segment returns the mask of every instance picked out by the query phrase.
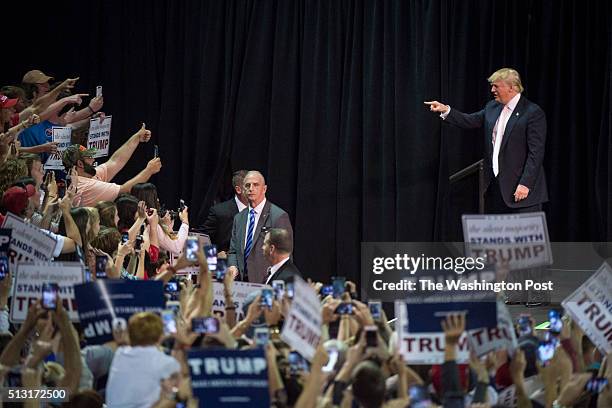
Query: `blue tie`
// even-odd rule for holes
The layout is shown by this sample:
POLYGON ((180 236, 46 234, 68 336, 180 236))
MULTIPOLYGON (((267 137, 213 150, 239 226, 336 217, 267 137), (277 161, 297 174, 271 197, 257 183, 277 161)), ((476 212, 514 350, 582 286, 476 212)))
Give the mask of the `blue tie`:
POLYGON ((255 210, 251 209, 249 212, 249 220, 247 232, 247 238, 245 247, 244 252, 244 271, 246 276, 247 270, 247 259, 252 249, 253 243, 253 233, 255 225, 255 210))

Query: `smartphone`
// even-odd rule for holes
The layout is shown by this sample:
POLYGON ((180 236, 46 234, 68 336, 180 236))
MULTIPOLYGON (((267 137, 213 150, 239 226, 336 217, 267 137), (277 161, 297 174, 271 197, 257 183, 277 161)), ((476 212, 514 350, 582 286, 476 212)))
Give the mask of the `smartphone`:
POLYGON ((204 250, 206 258, 209 271, 212 272, 216 270, 217 264, 217 249, 216 245, 205 245, 204 250))
POLYGON ((182 199, 180 199, 179 202, 179 212, 182 212, 186 207, 185 201, 182 199))
POLYGON ((285 282, 282 280, 275 280, 273 281, 272 282, 272 286, 276 300, 281 301, 284 296, 285 290, 285 282))
POLYGON ((144 239, 142 235, 137 235, 135 240, 134 249, 137 252, 141 250, 142 242, 143 244, 144 239))
POLYGON ((127 322, 125 318, 118 317, 113 319, 112 322, 113 331, 123 331, 127 330, 127 322))
POLYGON ((530 335, 532 332, 530 316, 521 316, 518 321, 518 327, 519 335, 522 336, 530 335))
POLYGON ((8 275, 9 273, 9 262, 8 257, 6 253, 2 253, 1 255, 0 253, 0 281, 4 280, 8 275))
POLYGON ((608 384, 609 382, 607 378, 603 377, 594 377, 588 381, 585 385, 585 391, 589 392, 593 394, 597 394, 601 393, 608 384))
POLYGON ((97 255, 96 258, 96 269, 95 271, 97 280, 98 279, 103 279, 107 278, 106 269, 108 258, 104 255, 97 255))
POLYGON ((259 346, 265 346, 269 341, 269 329, 266 327, 257 327, 259 328, 255 328, 254 335, 255 340, 255 344, 259 346))
POLYGON ((333 297, 336 298, 340 298, 345 291, 346 278, 344 277, 332 277, 333 297))
POLYGON ((343 302, 338 305, 335 311, 335 314, 342 315, 348 315, 353 314, 353 307, 352 303, 348 302, 343 302))
POLYGON ((410 408, 429 408, 432 404, 429 393, 426 387, 419 385, 413 385, 409 387, 410 408))
POLYGON ((328 358, 328 363, 322 368, 322 372, 327 373, 331 373, 334 369, 338 359, 338 349, 335 347, 331 347, 327 349, 329 360, 328 358))
POLYGON ((96 86, 96 97, 98 97, 102 96, 102 86, 98 85, 100 86, 96 86))
POLYGON ((364 327, 366 339, 366 347, 378 347, 378 331, 377 326, 373 325, 374 326, 366 326, 364 327))
POLYGON ((548 314, 550 324, 549 328, 549 332, 554 335, 558 335, 560 334, 562 330, 563 324, 561 317, 558 311, 554 310, 550 310, 548 314))
POLYGON ((381 301, 370 301, 369 300, 368 305, 370 312, 371 315, 374 320, 377 321, 381 320, 382 316, 382 306, 381 301))
POLYGON ((546 366, 554 356, 556 347, 554 341, 541 341, 537 349, 537 357, 539 362, 544 366, 546 366))
POLYGON ((161 312, 161 316, 163 324, 164 330, 164 334, 168 335, 171 334, 176 334, 177 332, 176 316, 175 315, 174 310, 166 309, 161 312))
POLYGON ((334 293, 333 286, 331 285, 323 285, 320 290, 320 294, 324 297, 330 295, 331 295, 334 293))
POLYGON ((272 308, 274 297, 274 293, 272 289, 262 289, 261 292, 261 296, 260 305, 263 307, 272 308))
POLYGON ((122 244, 124 244, 128 242, 129 240, 129 233, 126 232, 122 234, 122 238, 121 240, 122 244))
POLYGON ((42 304, 43 308, 50 310, 55 310, 57 306, 57 302, 56 301, 59 289, 58 284, 54 283, 43 283, 42 288, 42 304))
POLYGON ((306 362, 302 356, 296 351, 291 351, 288 356, 289 363, 290 369, 290 373, 294 375, 304 371, 308 371, 308 367, 306 362))
POLYGON ((219 282, 223 282, 224 280, 227 269, 227 260, 225 259, 218 259, 217 261, 215 273, 216 280, 219 282))
POLYGON ((199 244, 198 237, 194 236, 188 236, 185 242, 185 256, 187 260, 192 262, 197 261, 197 253, 199 249, 199 244))
POLYGON ((192 318, 192 326, 191 328, 194 333, 205 334, 213 334, 219 332, 219 320, 214 317, 208 317, 204 318, 192 318))
POLYGON ((168 281, 164 286, 165 291, 168 293, 175 293, 179 292, 179 285, 177 281, 168 281))
POLYGON ((158 158, 159 156, 159 150, 158 145, 154 145, 154 151, 153 158, 158 158))
POLYGON ((180 302, 178 301, 173 301, 169 300, 171 301, 166 301, 166 309, 168 310, 172 310, 176 317, 177 316, 178 316, 180 312, 180 302))
POLYGON ((294 297, 294 283, 292 282, 286 284, 286 288, 287 296, 289 299, 293 299, 294 297))

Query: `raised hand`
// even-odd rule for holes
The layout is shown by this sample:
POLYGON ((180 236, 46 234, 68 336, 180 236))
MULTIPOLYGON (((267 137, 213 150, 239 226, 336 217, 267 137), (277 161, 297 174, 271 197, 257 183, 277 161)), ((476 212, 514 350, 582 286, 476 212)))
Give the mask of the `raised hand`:
POLYGON ((449 106, 437 101, 428 101, 424 102, 424 104, 429 106, 430 110, 430 111, 435 112, 441 113, 445 113, 449 110, 449 106))

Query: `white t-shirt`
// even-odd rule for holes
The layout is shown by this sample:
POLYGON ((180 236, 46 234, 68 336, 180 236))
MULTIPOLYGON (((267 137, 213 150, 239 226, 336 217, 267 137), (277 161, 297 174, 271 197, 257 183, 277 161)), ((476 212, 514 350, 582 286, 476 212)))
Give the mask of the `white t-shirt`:
POLYGON ((106 403, 109 408, 149 408, 159 400, 161 389, 160 382, 175 373, 180 373, 180 364, 174 357, 168 356, 154 346, 137 347, 125 346, 117 349, 110 368, 106 391, 106 403))

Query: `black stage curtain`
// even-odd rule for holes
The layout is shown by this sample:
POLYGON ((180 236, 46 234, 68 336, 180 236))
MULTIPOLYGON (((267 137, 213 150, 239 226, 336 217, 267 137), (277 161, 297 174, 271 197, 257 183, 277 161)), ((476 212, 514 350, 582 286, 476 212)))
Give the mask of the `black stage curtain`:
MULTIPOLYGON (((3 60, 3 83, 17 82, 27 69, 38 68, 59 78, 80 74, 79 90, 93 93, 97 84, 104 86, 106 112, 114 114, 112 148, 116 147, 145 122, 152 129, 163 160, 163 169, 155 180, 167 205, 177 205, 180 196, 190 203, 193 225, 203 221, 211 204, 227 189, 231 169, 259 169, 267 176, 268 198, 289 212, 295 229, 295 260, 306 275, 318 278, 338 274, 357 278, 361 241, 424 241, 457 239, 460 212, 475 212, 473 187, 450 189, 447 176, 482 157, 482 133, 449 129, 424 107, 423 100, 438 99, 466 112, 480 109, 490 97, 486 77, 502 66, 514 67, 522 74, 527 96, 545 110, 549 124, 545 164, 551 200, 546 208, 552 240, 612 240, 611 19, 609 1, 319 0, 300 1, 278 0, 175 0, 83 0, 39 3, 13 2, 2 32, 27 35, 28 41, 9 41, 3 60)), ((140 149, 121 176, 125 179, 144 166, 153 146, 140 149)))

